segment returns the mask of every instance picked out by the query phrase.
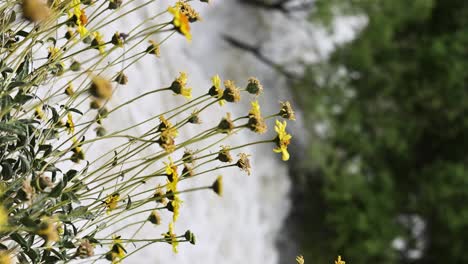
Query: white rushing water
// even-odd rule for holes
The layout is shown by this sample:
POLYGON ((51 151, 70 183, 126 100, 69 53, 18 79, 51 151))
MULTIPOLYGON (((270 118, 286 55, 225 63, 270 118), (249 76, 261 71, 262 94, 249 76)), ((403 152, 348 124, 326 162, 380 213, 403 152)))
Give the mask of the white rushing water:
MULTIPOLYGON (((248 77, 256 75, 263 83, 266 92, 258 99, 265 113, 278 112, 278 101, 291 99, 283 77, 269 67, 263 64, 249 54, 233 48, 222 39, 223 34, 233 36, 250 44, 260 44, 263 50, 275 60, 282 63, 288 63, 300 60, 310 61, 329 52, 333 41, 349 38, 349 27, 337 27, 345 30, 336 32, 340 39, 326 38, 324 32, 305 25, 301 18, 289 18, 279 13, 266 12, 243 5, 234 0, 216 1, 209 5, 193 3, 202 15, 203 21, 192 24, 193 42, 188 44, 181 36, 176 35, 161 47, 161 59, 145 60, 128 71, 131 80, 128 85, 118 90, 116 96, 112 99, 115 103, 141 94, 149 89, 167 86, 177 76, 179 71, 186 71, 195 96, 205 93, 211 85, 210 77, 218 73, 222 78, 236 81, 240 86, 244 86, 248 77)), ((285 164, 271 149, 271 145, 246 149, 247 153, 252 154, 252 175, 248 176, 233 168, 224 173, 224 196, 220 198, 210 192, 199 192, 181 196, 184 201, 176 228, 177 233, 182 233, 189 229, 197 235, 197 245, 181 243, 178 254, 172 254, 170 245, 158 243, 143 250, 125 261, 127 263, 202 263, 206 264, 257 263, 269 264, 278 263, 278 252, 275 243, 291 205, 288 196, 290 185, 285 164)), ((116 116, 111 116, 105 125, 111 130, 135 123, 183 101, 182 98, 166 95, 162 97, 154 96, 144 100, 116 116)), ((214 108, 200 117, 207 122, 216 122, 227 110, 237 114, 236 109, 246 112, 251 101, 247 98, 243 98, 244 107, 214 108)), ((143 233, 151 237, 158 237, 168 229, 165 222, 160 228, 146 226, 143 233)), ((187 183, 182 187, 197 186, 212 182, 215 175, 208 175, 187 183)), ((241 134, 231 145, 252 141, 256 136, 247 132, 241 134)), ((155 12, 154 10, 146 9, 139 12, 142 17, 155 12)), ((117 28, 124 32, 128 22, 124 20, 117 28)), ((185 132, 185 137, 197 133, 197 128, 192 126, 192 131, 185 132)), ((164 1, 157 2, 164 9, 171 3, 164 1)), ((269 133, 274 132, 270 123, 269 133)), ((304 137, 297 133, 296 138, 304 137)))

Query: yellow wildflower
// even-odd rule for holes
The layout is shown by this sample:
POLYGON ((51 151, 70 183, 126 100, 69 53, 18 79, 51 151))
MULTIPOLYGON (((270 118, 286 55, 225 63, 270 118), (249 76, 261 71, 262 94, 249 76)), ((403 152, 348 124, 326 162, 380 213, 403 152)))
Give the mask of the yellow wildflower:
POLYGON ((106 259, 110 261, 112 261, 113 264, 120 263, 120 260, 125 257, 126 251, 124 247, 120 238, 120 236, 115 236, 114 234, 113 239, 113 241, 111 246, 111 250, 106 254, 106 259))
POLYGON ((287 102, 280 102, 281 106, 281 108, 279 114, 280 116, 289 120, 296 120, 295 115, 295 113, 289 101, 285 101, 287 102))
POLYGON ((304 259, 302 255, 300 255, 296 257, 296 260, 298 264, 304 264, 305 263, 304 259))
POLYGON ((107 209, 106 211, 108 215, 112 210, 113 210, 117 208, 119 200, 120 200, 120 196, 118 193, 114 193, 114 194, 108 196, 104 202, 106 205, 107 209))
POLYGON ((192 97, 191 93, 192 89, 193 88, 190 88, 186 87, 187 83, 187 74, 184 72, 180 72, 180 74, 178 78, 176 78, 171 85, 170 89, 176 94, 179 94, 187 98, 187 99, 191 99, 192 97))
POLYGON ((180 195, 174 195, 174 200, 170 202, 172 208, 171 209, 172 213, 173 211, 173 222, 176 222, 178 218, 180 211, 180 207, 182 203, 182 201, 179 196, 180 195))
POLYGON ((73 0, 71 3, 71 7, 73 8, 73 12, 69 13, 69 17, 74 19, 74 21, 77 27, 77 32, 81 35, 79 36, 84 37, 88 32, 86 25, 88 23, 88 19, 85 13, 85 9, 81 9, 81 4, 80 0, 73 0))
POLYGON ((200 21, 201 19, 200 15, 186 2, 180 1, 179 0, 176 4, 176 8, 188 18, 189 22, 193 22, 200 21))
POLYGON ((257 101, 254 101, 250 103, 252 106, 250 111, 249 112, 248 117, 249 119, 247 125, 249 129, 257 133, 261 134, 266 132, 267 131, 267 127, 264 120, 261 115, 260 106, 257 101))
POLYGON ((146 51, 147 53, 155 55, 156 57, 160 57, 160 45, 156 42, 152 40, 149 40, 150 45, 147 47, 146 51))
POLYGON ((72 83, 70 82, 67 86, 65 90, 65 94, 69 96, 72 96, 74 93, 74 88, 72 83))
POLYGON ((57 59, 59 57, 61 53, 60 54, 60 49, 57 47, 52 46, 48 47, 48 59, 53 60, 57 59))
POLYGON ((0 206, 0 232, 2 232, 6 230, 8 226, 8 213, 3 206, 0 206))
POLYGON ((190 41, 192 37, 190 31, 190 22, 188 17, 179 9, 177 7, 170 7, 168 8, 168 12, 172 14, 173 18, 172 23, 177 31, 185 36, 188 41, 190 41))
POLYGON ((345 264, 345 260, 344 262, 341 258, 341 256, 338 256, 337 261, 336 259, 335 264, 345 264))
POLYGON ((179 180, 179 176, 177 171, 177 167, 173 162, 172 158, 170 156, 169 159, 169 163, 163 163, 166 165, 165 170, 167 178, 168 176, 168 180, 167 187, 168 191, 177 192, 177 185, 179 180))
POLYGON ((68 111, 67 118, 66 126, 69 134, 73 134, 74 132, 75 126, 72 118, 72 114, 69 112, 68 111))
POLYGON ((101 55, 104 55, 105 53, 105 41, 103 40, 103 36, 100 32, 96 31, 97 32, 93 32, 93 36, 95 38, 92 40, 91 45, 92 46, 96 49, 98 49, 101 55))
POLYGON ((12 263, 11 258, 11 257, 8 251, 4 250, 1 250, 0 253, 0 264, 10 264, 12 263))
POLYGON ((282 157, 283 161, 288 161, 290 156, 288 152, 287 147, 290 143, 292 136, 286 132, 286 128, 287 124, 286 121, 281 122, 277 120, 276 121, 275 130, 278 134, 276 138, 275 137, 275 142, 277 146, 278 147, 272 150, 277 153, 282 153, 282 157))
POLYGON ((41 106, 36 106, 35 109, 35 117, 37 117, 39 119, 44 119, 44 112, 42 110, 41 106))
POLYGON ((39 230, 38 230, 37 234, 43 238, 46 242, 48 244, 51 242, 57 242, 59 239, 59 235, 56 222, 57 221, 52 218, 48 217, 44 217, 46 218, 43 218, 39 226, 39 230))
POLYGON ((167 233, 163 234, 163 236, 166 240, 166 242, 172 245, 173 251, 174 253, 178 253, 177 247, 179 242, 178 243, 177 238, 174 232, 174 225, 172 221, 169 225, 169 230, 167 233))
POLYGON ((223 99, 221 99, 223 95, 224 90, 221 87, 221 80, 219 76, 220 75, 216 75, 212 77, 212 86, 209 91, 209 95, 218 98, 219 101, 218 102, 220 106, 223 106, 225 104, 225 100, 223 99))
POLYGON ((229 102, 239 102, 241 98, 239 88, 235 85, 234 81, 230 80, 226 80, 224 83, 225 87, 222 98, 229 102))

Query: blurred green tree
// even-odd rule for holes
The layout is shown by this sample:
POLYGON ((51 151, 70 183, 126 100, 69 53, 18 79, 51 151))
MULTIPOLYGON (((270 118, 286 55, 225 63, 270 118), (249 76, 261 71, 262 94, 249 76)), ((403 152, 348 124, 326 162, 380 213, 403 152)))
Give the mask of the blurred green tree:
MULTIPOLYGON (((309 66, 301 81, 294 87, 304 111, 307 123, 313 125, 316 132, 310 147, 313 159, 317 161, 320 177, 313 177, 309 184, 311 191, 300 197, 311 211, 303 215, 304 233, 308 233, 307 246, 309 254, 329 254, 333 252, 344 255, 349 263, 468 263, 465 253, 468 245, 468 170, 468 1, 454 0, 353 0, 316 0, 311 17, 316 21, 330 23, 336 15, 348 14, 366 16, 368 21, 353 41, 338 47, 327 62, 309 66)), ((312 256, 306 254, 306 259, 313 259, 318 255, 312 256)))

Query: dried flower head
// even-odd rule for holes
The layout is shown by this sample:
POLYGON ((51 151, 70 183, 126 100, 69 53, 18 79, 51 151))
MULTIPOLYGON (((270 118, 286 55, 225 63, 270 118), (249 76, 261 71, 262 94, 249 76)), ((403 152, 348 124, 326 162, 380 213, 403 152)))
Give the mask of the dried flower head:
POLYGON ((182 157, 182 161, 184 161, 186 163, 190 163, 194 164, 195 158, 194 160, 193 151, 186 149, 184 152, 183 156, 182 157))
POLYGON ((182 176, 185 177, 190 177, 194 176, 194 173, 193 168, 186 163, 184 163, 183 171, 182 172, 182 176))
POLYGON ((168 8, 168 12, 173 15, 173 18, 172 23, 175 29, 180 33, 185 36, 188 41, 190 41, 192 37, 191 35, 190 28, 190 23, 189 18, 176 6, 174 7, 170 7, 168 8))
POLYGON ((90 104, 90 108, 93 109, 100 109, 102 106, 102 101, 98 99, 94 99, 92 100, 91 100, 90 104))
POLYGON ((216 194, 220 196, 222 196, 223 192, 223 181, 222 176, 218 176, 214 183, 213 183, 211 187, 216 194))
POLYGON ((200 112, 198 110, 194 110, 191 114, 188 119, 188 122, 192 124, 200 124, 202 123, 200 118, 199 117, 198 113, 200 112))
POLYGON ((263 87, 259 80, 254 77, 250 77, 248 80, 248 83, 246 89, 248 93, 258 95, 263 92, 263 87))
POLYGON ((94 256, 94 246, 88 239, 84 239, 82 240, 81 240, 80 244, 77 249, 76 256, 78 256, 80 258, 86 258, 94 256))
POLYGON ((156 225, 160 225, 161 223, 161 217, 158 211, 157 210, 153 210, 150 214, 150 217, 149 215, 148 220, 152 223, 156 225))
POLYGON ((92 82, 89 90, 92 96, 93 96, 100 99, 106 100, 111 98, 113 91, 111 82, 107 79, 100 76, 95 76, 92 78, 92 82))
POLYGON ((154 54, 156 57, 160 57, 160 45, 156 42, 152 40, 149 40, 150 45, 147 47, 146 52, 150 54, 154 54))
POLYGON ((248 155, 244 153, 240 153, 239 155, 239 159, 236 164, 240 169, 246 172, 249 176, 251 172, 250 171, 251 167, 249 157, 251 155, 248 155))
POLYGON ((118 84, 125 85, 128 83, 128 78, 126 74, 122 71, 120 71, 117 75, 115 79, 115 80, 118 84))
POLYGON ((128 36, 127 34, 123 33, 116 32, 112 37, 111 42, 114 45, 118 47, 123 47, 128 36))
POLYGON ((221 133, 231 133, 234 128, 234 124, 231 118, 231 117, 230 113, 227 113, 225 118, 224 116, 218 125, 218 129, 219 129, 221 133))
POLYGON ((177 130, 174 128, 168 128, 161 132, 161 134, 157 142, 160 146, 162 148, 168 153, 172 153, 175 149, 176 148, 175 143, 175 135, 177 134, 177 130))
POLYGON ((23 0, 22 3, 22 10, 24 18, 25 18, 32 22, 41 22, 45 20, 51 16, 51 10, 46 0, 23 0))
POLYGON ((234 82, 230 80, 226 80, 224 83, 225 89, 223 93, 222 99, 226 100, 228 102, 239 102, 241 97, 240 96, 240 91, 238 87, 237 88, 234 82))
POLYGON ((196 244, 196 239, 194 234, 189 230, 187 230, 184 235, 184 238, 189 242, 194 245, 196 244))
POLYGON ((216 75, 212 77, 212 86, 209 90, 208 94, 213 97, 218 98, 219 102, 220 105, 223 106, 225 102, 222 98, 224 91, 221 87, 221 80, 219 76, 220 75, 216 75))
POLYGON ((277 137, 275 138, 275 142, 277 146, 277 148, 273 149, 274 152, 281 153, 283 161, 285 161, 289 160, 290 155, 287 149, 288 146, 292 137, 291 135, 287 133, 286 128, 287 124, 286 121, 281 122, 277 120, 276 121, 275 130, 277 133, 277 137))
POLYGON ((165 194, 161 186, 158 186, 153 196, 154 200, 158 203, 162 203, 160 204, 165 205, 167 204, 167 197, 166 199, 165 194))
POLYGON ((122 5, 123 1, 124 0, 109 0, 109 4, 108 9, 113 10, 118 8, 122 5))
POLYGON ((35 190, 32 186, 30 181, 28 180, 24 180, 22 183, 22 187, 18 192, 16 197, 21 200, 24 201, 32 201, 35 195, 35 190))
POLYGON ((284 118, 290 120, 296 120, 295 115, 295 113, 289 101, 285 101, 287 102, 280 102, 281 106, 281 111, 280 109, 279 115, 284 118))
POLYGON ((221 162, 225 162, 229 163, 233 160, 231 155, 230 152, 230 147, 228 146, 221 146, 221 149, 218 153, 217 159, 221 161, 221 162))
POLYGON ((191 99, 192 95, 191 94, 192 88, 189 88, 185 85, 187 85, 187 74, 184 72, 180 72, 180 73, 179 77, 174 80, 170 87, 171 90, 176 94, 182 95, 188 99, 191 99))

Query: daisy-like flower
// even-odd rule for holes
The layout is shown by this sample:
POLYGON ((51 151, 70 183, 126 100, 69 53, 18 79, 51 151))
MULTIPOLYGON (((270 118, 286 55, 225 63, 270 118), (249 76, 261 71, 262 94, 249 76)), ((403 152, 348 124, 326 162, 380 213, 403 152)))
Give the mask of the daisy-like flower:
POLYGON ((49 217, 44 217, 39 225, 39 229, 36 233, 43 238, 46 242, 48 244, 52 242, 57 242, 59 239, 59 233, 58 233, 56 220, 53 220, 55 219, 49 217))
POLYGON ((241 98, 239 88, 235 85, 234 81, 230 80, 226 80, 224 83, 225 89, 223 92, 223 94, 222 98, 226 100, 227 102, 231 102, 236 103, 234 102, 239 102, 241 98))
POLYGON ((182 95, 183 96, 188 99, 191 99, 192 97, 191 93, 192 89, 192 88, 187 87, 187 74, 184 72, 180 72, 180 74, 178 78, 176 78, 171 85, 170 89, 176 94, 182 95))
POLYGON ((305 263, 304 259, 302 255, 300 255, 296 257, 296 260, 298 264, 304 264, 305 263))
POLYGON ((174 224, 171 222, 169 225, 169 231, 166 233, 161 235, 166 239, 166 242, 172 245, 173 251, 174 253, 178 253, 177 247, 179 242, 178 243, 176 235, 174 232, 174 224))
POLYGON ((281 122, 277 120, 276 121, 275 130, 277 134, 277 138, 276 136, 275 141, 277 148, 273 149, 274 152, 283 154, 282 155, 282 160, 285 161, 289 160, 290 155, 289 154, 287 148, 290 143, 292 136, 286 132, 286 128, 287 124, 286 121, 281 122))
POLYGON ((182 201, 179 196, 180 195, 175 194, 172 201, 168 203, 167 209, 172 212, 173 212, 173 222, 176 222, 178 218, 180 211, 180 207, 182 203, 182 201))
POLYGON ((104 202, 107 208, 106 212, 107 212, 108 215, 112 210, 116 209, 120 200, 120 196, 118 193, 114 193, 110 195, 109 195, 104 202))
POLYGON ((8 213, 3 206, 4 205, 0 205, 0 232, 2 232, 2 233, 8 229, 8 213))
POLYGON ((159 58, 160 56, 160 45, 156 42, 152 40, 149 40, 150 45, 147 47, 146 52, 150 54, 152 54, 159 58))
POLYGON ((91 47, 92 45, 95 49, 99 50, 100 54, 103 55, 105 54, 105 42, 103 38, 103 36, 100 32, 96 31, 97 32, 93 32, 93 37, 94 37, 91 43, 91 47))
POLYGON ((75 126, 72 118, 72 114, 69 112, 68 111, 67 118, 66 127, 68 131, 69 134, 73 134, 74 132, 75 126))
POLYGON ((254 101, 250 103, 252 106, 250 111, 249 112, 248 117, 248 121, 247 125, 249 129, 256 133, 262 134, 266 132, 267 131, 267 127, 263 118, 261 115, 260 106, 257 101, 254 101))
POLYGON ((216 98, 218 98, 219 101, 218 102, 220 106, 223 106, 225 104, 225 100, 223 99, 222 98, 224 90, 221 87, 221 78, 218 76, 220 75, 216 75, 212 77, 212 86, 209 91, 208 94, 216 98))
POLYGON ((120 260, 125 257, 126 251, 124 247, 120 238, 120 236, 115 236, 114 234, 113 239, 113 241, 111 246, 111 250, 106 254, 106 259, 110 261, 114 264, 120 263, 120 260))
POLYGON ((341 258, 341 256, 338 256, 337 261, 336 259, 335 264, 345 264, 345 260, 344 262, 341 258))
POLYGON ((172 23, 177 31, 186 37, 187 40, 190 41, 192 37, 190 31, 190 23, 189 19, 177 6, 175 7, 170 7, 168 8, 168 12, 172 14, 173 18, 172 23))
POLYGON ((168 163, 164 162, 165 166, 166 166, 165 169, 166 175, 168 179, 167 188, 168 191, 172 191, 173 193, 177 192, 177 185, 179 180, 179 176, 177 171, 177 167, 173 162, 172 158, 170 157, 169 156, 169 161, 168 163))
POLYGON ((71 4, 70 4, 74 11, 69 13, 69 17, 73 19, 74 22, 77 27, 77 32, 81 35, 79 36, 84 37, 88 32, 86 25, 88 23, 88 19, 85 13, 85 9, 81 9, 81 4, 80 0, 72 0, 71 4))

